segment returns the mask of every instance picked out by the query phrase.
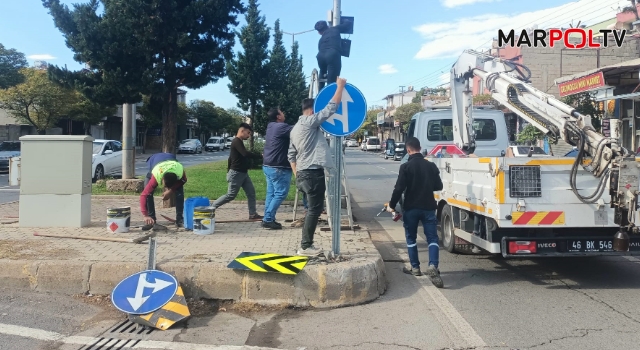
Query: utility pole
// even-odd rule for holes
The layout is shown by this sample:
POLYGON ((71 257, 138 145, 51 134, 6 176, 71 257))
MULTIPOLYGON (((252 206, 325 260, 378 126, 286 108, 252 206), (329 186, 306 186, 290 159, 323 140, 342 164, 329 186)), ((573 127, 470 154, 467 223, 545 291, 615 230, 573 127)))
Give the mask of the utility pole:
POLYGON ((400 86, 402 96, 401 94, 401 106, 403 105, 404 89, 405 86, 400 86))
POLYGON ((123 133, 122 138, 123 142, 122 159, 122 179, 133 179, 135 176, 135 168, 134 139, 133 134, 135 119, 133 115, 133 104, 123 104, 123 133))

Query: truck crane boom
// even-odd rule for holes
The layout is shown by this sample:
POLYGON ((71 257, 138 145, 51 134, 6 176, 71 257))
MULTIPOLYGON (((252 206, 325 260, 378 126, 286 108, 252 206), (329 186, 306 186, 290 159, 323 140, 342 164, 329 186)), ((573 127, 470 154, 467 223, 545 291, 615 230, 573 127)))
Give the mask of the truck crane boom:
POLYGON ((638 231, 634 224, 637 201, 640 170, 630 152, 620 145, 617 139, 604 136, 597 132, 592 125, 590 116, 581 114, 572 107, 541 91, 529 84, 530 70, 519 63, 471 50, 465 50, 453 66, 450 73, 451 95, 453 118, 453 139, 457 147, 467 154, 472 154, 476 146, 473 128, 473 104, 470 83, 474 76, 482 80, 494 99, 527 121, 548 136, 550 142, 555 143, 559 140, 578 147, 578 153, 570 175, 570 184, 572 192, 584 203, 596 203, 605 191, 608 179, 612 206, 616 207, 616 216, 621 216, 619 221, 621 229, 638 231), (579 165, 601 180, 595 192, 589 195, 580 194, 575 183, 579 165))

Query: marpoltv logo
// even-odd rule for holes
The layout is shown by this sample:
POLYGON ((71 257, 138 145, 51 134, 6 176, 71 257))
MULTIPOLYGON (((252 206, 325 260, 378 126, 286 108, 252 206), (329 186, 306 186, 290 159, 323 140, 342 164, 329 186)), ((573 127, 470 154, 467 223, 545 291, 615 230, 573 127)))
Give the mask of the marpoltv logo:
POLYGON ((498 44, 501 48, 505 44, 512 47, 520 47, 524 46, 531 47, 555 47, 556 45, 563 44, 565 48, 572 49, 594 48, 607 47, 614 45, 618 47, 622 46, 626 33, 624 29, 619 31, 608 29, 602 29, 594 33, 592 29, 575 28, 563 29, 549 29, 548 31, 543 29, 536 29, 530 32, 526 30, 522 30, 516 41, 516 31, 512 29, 505 36, 505 32, 501 30, 498 31, 498 44), (603 34, 601 43, 596 41, 594 35, 598 33, 603 34), (613 41, 609 36, 613 33, 613 41))

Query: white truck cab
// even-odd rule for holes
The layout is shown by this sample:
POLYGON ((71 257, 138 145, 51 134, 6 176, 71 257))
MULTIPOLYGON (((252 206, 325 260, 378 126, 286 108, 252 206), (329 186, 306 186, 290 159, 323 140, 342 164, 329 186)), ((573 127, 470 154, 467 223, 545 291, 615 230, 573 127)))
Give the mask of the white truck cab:
MULTIPOLYGON (((480 157, 487 157, 504 156, 509 146, 508 133, 503 112, 492 109, 479 109, 474 108, 474 118, 473 127, 476 137, 476 148, 474 154, 480 157)), ((439 145, 454 144, 453 137, 453 116, 450 108, 430 110, 418 113, 412 117, 407 133, 407 137, 415 137, 419 139, 422 149, 423 154, 430 152, 435 146, 439 145)), ((408 158, 408 154, 401 159, 403 164, 408 158)))

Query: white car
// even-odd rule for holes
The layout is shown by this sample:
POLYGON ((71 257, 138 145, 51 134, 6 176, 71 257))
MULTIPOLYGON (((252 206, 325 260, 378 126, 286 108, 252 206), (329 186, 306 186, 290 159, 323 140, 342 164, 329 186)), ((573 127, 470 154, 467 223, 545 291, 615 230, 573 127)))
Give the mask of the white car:
POLYGON ((381 149, 381 145, 380 141, 381 140, 376 137, 370 137, 372 138, 367 138, 366 142, 364 143, 365 147, 364 151, 380 151, 381 149))
POLYGON ((226 148, 230 148, 231 147, 231 143, 235 137, 228 137, 226 140, 225 146, 226 148))
POLYGON ((93 143, 92 167, 93 181, 102 179, 106 176, 121 175, 122 171, 122 144, 118 141, 112 140, 96 139, 93 143))
POLYGON ((357 147, 358 145, 357 140, 352 139, 348 139, 350 140, 347 140, 346 145, 348 147, 357 147))
POLYGON ((224 139, 221 137, 212 137, 211 136, 205 145, 205 151, 215 151, 213 150, 219 151, 224 150, 225 146, 224 139))

